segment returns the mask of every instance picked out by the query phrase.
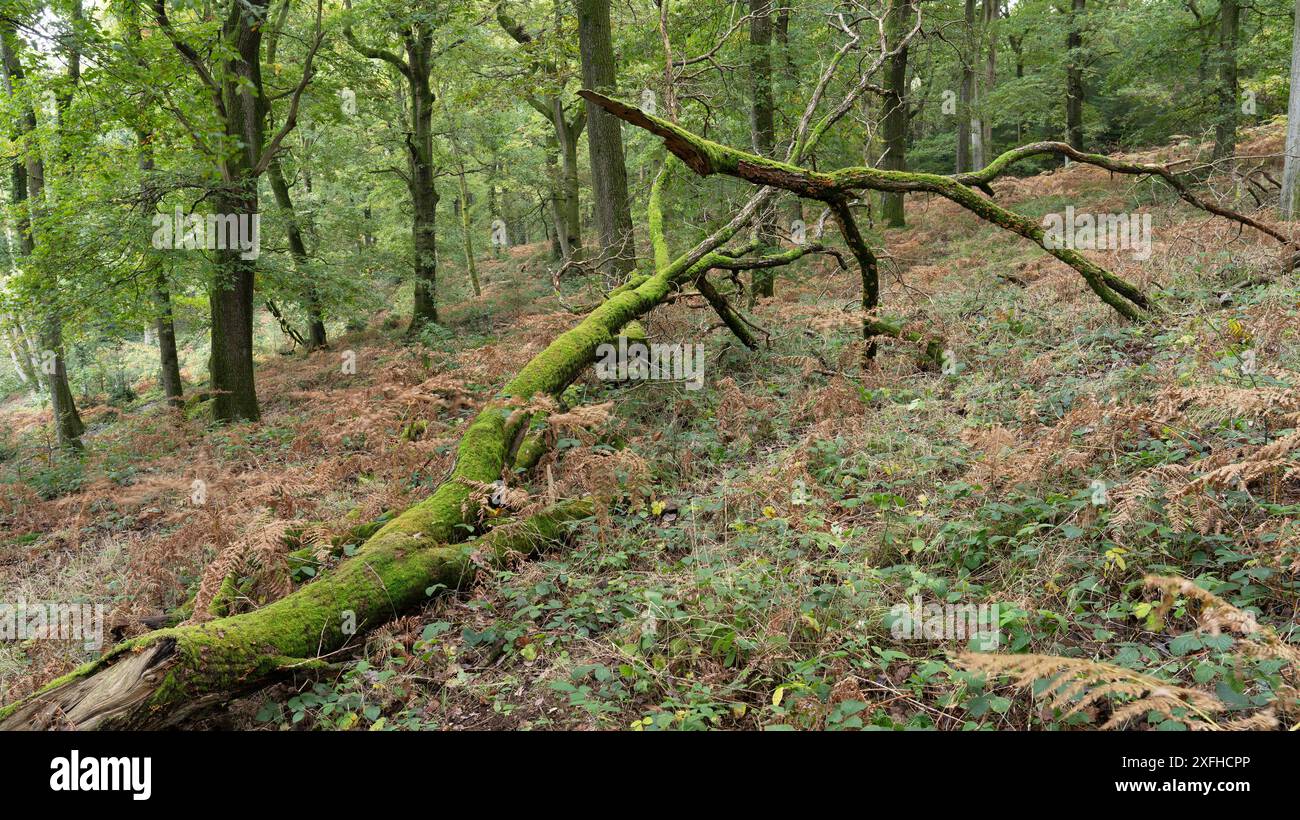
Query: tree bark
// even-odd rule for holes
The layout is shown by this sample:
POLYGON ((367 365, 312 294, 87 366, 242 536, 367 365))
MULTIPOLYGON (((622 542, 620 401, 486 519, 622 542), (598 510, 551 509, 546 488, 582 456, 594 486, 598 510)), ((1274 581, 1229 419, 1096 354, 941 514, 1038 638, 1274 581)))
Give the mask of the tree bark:
POLYGON ((165 267, 159 264, 154 271, 153 295, 155 306, 155 329, 158 339, 160 354, 160 379, 166 399, 172 406, 180 406, 184 401, 182 379, 180 374, 172 307, 165 267))
POLYGON ((1071 11, 1068 16, 1066 86, 1067 143, 1078 152, 1084 149, 1083 107, 1085 96, 1083 77, 1082 31, 1085 0, 1072 0, 1071 11))
MULTIPOLYGON (((159 347, 160 383, 168 403, 178 407, 183 401, 183 382, 180 374, 172 307, 166 266, 161 259, 154 256, 151 260, 153 267, 152 295, 154 311, 154 325, 159 347)), ((137 141, 140 151, 139 166, 142 176, 142 201, 150 203, 152 209, 156 207, 156 201, 147 193, 148 185, 147 175, 154 170, 154 159, 149 135, 137 130, 137 141)))
POLYGON ((1238 118, 1238 82, 1236 53, 1238 44, 1240 11, 1237 0, 1221 0, 1219 12, 1219 31, 1217 61, 1218 65, 1218 110, 1215 125, 1215 141, 1212 158, 1219 160, 1234 153, 1238 118))
MULTIPOLYGON (((907 136, 910 116, 908 104, 906 78, 909 46, 902 39, 907 36, 914 7, 912 0, 894 0, 886 18, 887 46, 895 51, 886 64, 885 93, 883 101, 885 110, 883 127, 885 148, 885 154, 880 164, 883 169, 906 171, 907 136)), ((905 227, 904 194, 887 192, 881 198, 883 220, 888 227, 905 227)))
MULTIPOLYGON (((798 89, 798 75, 789 38, 790 24, 790 9, 786 7, 778 10, 774 27, 774 37, 779 44, 782 58, 779 75, 780 81, 780 92, 776 98, 784 99, 798 89)), ((789 217, 792 223, 796 220, 803 222, 804 217, 802 201, 796 196, 790 196, 789 217)))
POLYGON ((436 211, 439 199, 434 183, 434 171, 432 161, 432 112, 434 97, 429 81, 432 36, 427 31, 405 38, 410 72, 411 113, 413 135, 407 139, 409 186, 413 207, 413 238, 415 258, 415 282, 414 305, 410 331, 415 333, 422 325, 438 322, 437 297, 436 211))
MULTIPOLYGON (((386 50, 362 45, 349 26, 344 28, 345 40, 363 56, 388 62, 405 78, 410 99, 410 131, 406 138, 408 166, 406 180, 412 203, 412 230, 414 265, 414 289, 412 318, 407 335, 416 335, 425 324, 438 322, 437 297, 436 210, 439 199, 434 183, 435 172, 432 149, 432 114, 435 97, 430 84, 433 40, 431 27, 421 19, 409 23, 402 36, 406 59, 386 50)), ((345 1, 345 7, 350 9, 350 2, 345 1)))
POLYGON ((21 382, 35 390, 39 390, 40 381, 35 366, 37 358, 24 330, 20 318, 11 314, 0 317, 5 328, 12 362, 21 382))
MULTIPOLYGON (((771 60, 772 22, 771 12, 772 0, 749 0, 750 19, 749 32, 749 73, 751 97, 750 116, 751 143, 755 152, 761 156, 772 157, 774 152, 775 134, 771 60)), ((772 268, 751 270, 751 301, 756 297, 770 297, 774 296, 775 278, 772 268)), ((761 247, 768 248, 776 244, 775 214, 768 208, 755 221, 755 235, 761 247)))
MULTIPOLYGON (((247 5, 233 4, 222 28, 225 39, 233 44, 233 52, 227 60, 220 83, 226 135, 237 148, 222 159, 223 186, 213 198, 215 213, 235 218, 251 226, 258 214, 257 163, 265 138, 265 111, 263 104, 261 73, 262 26, 270 0, 248 0, 247 5)), ((211 353, 210 366, 214 420, 227 422, 259 420, 260 414, 256 396, 253 351, 253 328, 256 261, 243 256, 238 247, 215 250, 216 270, 209 297, 211 313, 211 353)))
MULTIPOLYGON (((41 370, 50 397, 56 435, 61 446, 80 450, 84 426, 77 410, 67 377, 62 332, 62 320, 57 302, 57 277, 47 271, 48 295, 40 321, 40 351, 37 369, 41 370)), ((26 104, 14 122, 15 136, 22 146, 19 157, 15 159, 11 173, 11 200, 19 209, 17 228, 19 251, 26 260, 31 258, 37 247, 37 218, 44 204, 44 165, 39 148, 33 142, 37 125, 35 111, 26 104)), ((7 96, 12 98, 24 75, 19 54, 14 20, 0 17, 0 62, 7 96)))
POLYGON ((985 36, 987 41, 985 56, 984 86, 981 93, 981 155, 977 161, 977 167, 982 167, 993 152, 992 118, 986 101, 996 86, 997 22, 1001 0, 983 0, 983 11, 985 36))
POLYGON ((1296 0, 1294 15, 1290 75, 1290 84, 1284 166, 1279 206, 1281 218, 1292 221, 1300 215, 1300 0, 1296 0))
POLYGON ((964 13, 967 46, 960 55, 962 63, 959 93, 956 171, 960 173, 972 170, 974 165, 972 140, 973 106, 975 99, 975 84, 974 61, 977 57, 975 45, 975 0, 964 0, 964 13))
POLYGON ((560 218, 556 226, 561 234, 561 247, 567 246, 565 261, 583 258, 583 252, 579 193, 578 140, 586 125, 586 111, 580 107, 571 118, 566 116, 563 104, 559 97, 554 97, 551 102, 554 127, 559 149, 560 167, 560 178, 558 187, 560 218))
MULTIPOLYGON (((636 251, 628 194, 627 177, 620 121, 599 107, 588 104, 586 108, 588 142, 597 223, 602 245, 603 268, 610 280, 620 280, 635 269, 636 251)), ((579 28, 579 43, 584 87, 606 94, 617 93, 617 70, 612 42, 609 0, 576 0, 579 28)))
POLYGON ((457 159, 457 177, 460 201, 460 213, 463 253, 465 257, 467 270, 471 283, 474 295, 477 297, 482 295, 475 259, 469 207, 469 194, 464 165, 458 154, 457 159))

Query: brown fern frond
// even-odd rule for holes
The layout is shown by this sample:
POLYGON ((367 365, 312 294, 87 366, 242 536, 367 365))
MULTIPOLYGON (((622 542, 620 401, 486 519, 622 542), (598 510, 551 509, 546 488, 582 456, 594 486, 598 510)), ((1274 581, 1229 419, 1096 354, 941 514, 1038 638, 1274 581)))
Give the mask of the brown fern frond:
POLYGON ((1210 715, 1225 708, 1218 699, 1204 692, 1187 688, 1132 670, 1099 661, 1038 654, 1012 655, 966 652, 957 656, 955 662, 958 667, 992 676, 1013 676, 1012 686, 1030 689, 1036 681, 1048 680, 1047 688, 1039 695, 1047 698, 1050 707, 1059 710, 1067 717, 1104 698, 1132 698, 1130 702, 1115 708, 1102 729, 1117 728, 1137 716, 1153 711, 1192 727, 1219 728, 1210 715))
POLYGON ((1240 647, 1249 654, 1283 660, 1294 666, 1300 665, 1300 650, 1284 641, 1272 627, 1259 624, 1254 614, 1236 607, 1185 578, 1150 575, 1143 580, 1146 587, 1160 590, 1165 595, 1160 608, 1166 612, 1173 607, 1176 597, 1180 595, 1196 603, 1193 614, 1199 627, 1214 635, 1221 634, 1225 631, 1253 638, 1240 647))

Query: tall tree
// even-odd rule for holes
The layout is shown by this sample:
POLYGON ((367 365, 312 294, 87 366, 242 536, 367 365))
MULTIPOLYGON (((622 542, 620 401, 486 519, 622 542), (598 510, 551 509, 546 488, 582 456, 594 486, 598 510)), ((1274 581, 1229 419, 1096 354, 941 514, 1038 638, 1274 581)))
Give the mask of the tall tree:
POLYGON ((996 85, 997 25, 1001 0, 983 0, 982 7, 984 28, 983 35, 985 64, 984 68, 983 87, 980 93, 981 103, 979 108, 980 140, 980 152, 976 159, 976 167, 982 167, 993 157, 992 132, 992 118, 987 101, 996 85))
MULTIPOLYGON (((749 45, 750 121, 751 144, 756 154, 766 157, 773 157, 775 137, 771 52, 773 26, 772 15, 773 0, 749 0, 749 45)), ((776 243, 775 212, 769 206, 755 220, 754 230, 761 247, 770 247, 776 243)), ((775 279, 774 269, 754 269, 751 273, 751 297, 770 297, 774 295, 775 279)))
POLYGON ((1067 20, 1066 113, 1067 143, 1076 150, 1081 151, 1084 146, 1083 110, 1085 95, 1083 72, 1084 62, 1082 32, 1085 7, 1085 0, 1071 0, 1072 4, 1067 20))
POLYGON ((955 169, 959 173, 965 171, 972 170, 974 161, 973 150, 974 113, 973 108, 975 101, 975 71, 974 66, 977 59, 976 16, 976 0, 964 0, 964 14, 966 38, 966 48, 959 56, 961 63, 961 74, 958 111, 959 123, 955 169))
MULTIPOLYGON (((906 170, 907 137, 910 117, 906 82, 911 20, 914 10, 913 0, 893 0, 885 20, 887 43, 892 52, 885 65, 884 121, 883 126, 885 152, 879 167, 889 170, 906 170)), ((894 227, 905 226, 904 194, 896 192, 882 193, 882 216, 887 226, 894 227)))
MULTIPOLYGON (((25 76, 21 61, 15 21, 12 17, 0 15, 0 60, 6 94, 12 99, 19 93, 25 98, 18 106, 19 114, 13 125, 15 141, 20 144, 20 154, 11 167, 11 197, 17 209, 18 246, 21 257, 39 266, 36 256, 40 216, 45 203, 45 167, 40 148, 36 141, 37 120, 28 89, 22 88, 25 76)), ((51 402, 57 439, 61 445, 80 450, 84 426, 77 410, 67 376, 57 279, 50 271, 42 271, 44 297, 42 306, 39 369, 44 377, 51 402)), ((70 86, 79 78, 79 54, 74 35, 72 49, 67 55, 70 86)))
POLYGON ((1234 153, 1238 119, 1238 83, 1237 50, 1240 26, 1240 9, 1237 0, 1220 0, 1218 42, 1216 57, 1217 69, 1217 91, 1218 109, 1215 121, 1215 140, 1212 157, 1217 160, 1234 153))
MULTIPOLYGON (((552 130, 551 138, 560 161, 557 167, 552 164, 552 198, 556 236, 564 261, 581 258, 583 253, 579 193, 578 141, 586 125, 587 112, 584 105, 566 106, 563 96, 558 89, 539 93, 524 94, 527 104, 549 122, 552 130)), ((539 48, 538 39, 509 13, 507 3, 497 8, 497 19, 502 28, 518 43, 528 49, 539 48)), ((554 59, 536 57, 531 67, 552 82, 561 76, 560 68, 554 59)), ((557 25, 560 17, 558 2, 556 8, 557 25)))
MULTIPOLYGON (((147 255, 147 263, 152 273, 151 291, 154 328, 159 347, 159 379, 166 398, 172 406, 179 406, 183 400, 183 382, 180 372, 171 293, 168 277, 168 267, 160 255, 147 255)), ((151 177, 155 169, 153 135, 148 129, 148 112, 132 110, 132 114, 138 116, 135 123, 136 142, 139 154, 138 165, 140 172, 140 201, 145 212, 151 216, 155 213, 162 192, 153 185, 151 177)), ((129 47, 138 48, 143 40, 139 17, 139 6, 128 4, 118 9, 124 36, 129 47)), ((133 60, 137 66, 146 67, 147 63, 137 54, 133 60)))
MULTIPOLYGON (((600 231, 605 270, 610 279, 621 278, 635 269, 636 258, 635 239, 631 217, 621 125, 621 121, 600 107, 586 102, 587 131, 597 226, 600 231)), ((584 87, 606 95, 617 93, 617 70, 612 41, 609 0, 575 0, 579 26, 579 46, 584 87)))
POLYGON ((1295 1, 1290 70, 1290 83, 1284 165, 1279 208, 1282 219, 1295 220, 1300 214, 1300 0, 1295 1))
MULTIPOLYGON (((148 261, 152 268, 153 280, 151 284, 154 313, 154 327, 159 346, 160 381, 166 398, 172 405, 179 405, 183 399, 183 383, 180 373, 171 295, 168 281, 167 266, 161 257, 155 255, 148 261)), ((150 190, 148 177, 154 170, 155 161, 149 135, 140 130, 136 135, 140 153, 139 165, 142 178, 142 189, 141 201, 149 206, 150 211, 156 211, 157 198, 150 190)))
MULTIPOLYGON (((798 84, 798 72, 794 59, 794 50, 790 42, 790 28, 791 16, 789 7, 782 7, 777 12, 774 27, 774 36, 780 47, 781 59, 779 77, 780 81, 779 86, 781 93, 777 98, 784 99, 787 95, 795 94, 798 84)), ((791 195, 789 209, 790 219, 802 222, 804 217, 802 202, 798 196, 791 195)))
MULTIPOLYGON (((211 67, 196 48, 177 31, 168 15, 166 0, 153 0, 154 17, 160 29, 208 91, 213 112, 222 130, 220 143, 213 145, 194 135, 218 170, 222 179, 211 195, 214 212, 228 224, 254 225, 258 217, 258 180, 276 157, 286 136, 296 125, 301 96, 312 76, 314 58, 322 39, 320 24, 321 4, 317 3, 315 36, 308 41, 300 81, 292 88, 287 113, 273 137, 267 138, 267 99, 262 80, 262 38, 268 18, 270 0, 239 0, 229 3, 221 23, 217 63, 211 67)), ((258 420, 260 413, 256 394, 252 345, 256 257, 241 250, 237 243, 225 243, 214 251, 215 269, 209 292, 211 316, 210 368, 214 419, 220 421, 258 420)))
MULTIPOLYGON (((436 214, 439 198, 434 181, 437 175, 434 163, 432 117, 435 100, 430 80, 435 60, 434 35, 437 26, 428 13, 418 9, 397 21, 398 32, 406 58, 383 48, 364 45, 356 36, 350 23, 344 28, 345 38, 354 49, 368 58, 382 61, 394 67, 406 81, 409 110, 408 134, 406 138, 407 170, 404 176, 411 199, 415 278, 413 313, 408 332, 414 334, 427 324, 438 322, 437 293, 436 214)), ((351 8, 350 0, 345 0, 345 7, 351 8)))
MULTIPOLYGON (((298 275, 305 294, 305 305, 308 318, 308 334, 305 340, 307 349, 312 350, 327 346, 327 336, 319 293, 312 280, 311 264, 304 239, 298 212, 295 208, 288 183, 285 177, 280 157, 273 156, 267 168, 267 175, 277 207, 285 219, 288 244, 295 271, 298 275)), ((278 42, 288 14, 290 0, 281 0, 274 24, 268 29, 266 51, 266 63, 276 65, 278 42)), ((272 110, 269 100, 263 100, 263 108, 270 114, 272 110)))

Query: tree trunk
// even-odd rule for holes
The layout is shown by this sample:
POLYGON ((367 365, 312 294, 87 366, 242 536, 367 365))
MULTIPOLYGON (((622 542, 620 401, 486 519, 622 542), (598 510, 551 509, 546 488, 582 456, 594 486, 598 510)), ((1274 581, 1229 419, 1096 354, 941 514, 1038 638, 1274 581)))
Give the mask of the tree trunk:
MULTIPOLYGON (((603 269, 611 280, 620 280, 635 269, 636 251, 628 195, 627 177, 620 121, 599 107, 588 104, 586 108, 588 140, 597 222, 602 244, 603 269)), ((616 94, 617 70, 612 44, 609 0, 577 0, 582 78, 585 87, 606 94, 616 94)))
POLYGON ((548 178, 551 182, 548 200, 542 204, 544 208, 549 208, 550 223, 546 231, 548 241, 551 245, 551 261, 569 260, 572 250, 568 242, 568 231, 564 223, 562 182, 559 160, 559 145, 555 133, 550 133, 547 138, 545 152, 548 178))
POLYGON ((477 297, 482 295, 475 258, 469 207, 469 193, 463 164, 459 164, 457 170, 457 177, 460 200, 460 215, 463 251, 474 295, 477 297))
POLYGON ((1083 80, 1082 30, 1085 0, 1072 0, 1072 9, 1068 17, 1066 96, 1067 142, 1076 151, 1082 151, 1084 146, 1083 107, 1085 92, 1083 80))
POLYGON ((1221 159, 1234 153, 1238 116, 1238 82, 1236 53, 1238 41, 1240 12, 1237 0, 1221 0, 1219 13, 1218 66, 1218 109, 1215 126, 1215 142, 1213 152, 1213 159, 1221 159))
POLYGON ((289 248, 294 267, 305 290, 309 330, 306 341, 309 351, 327 346, 326 332, 319 297, 311 279, 310 262, 297 214, 280 162, 277 158, 270 161, 267 168, 268 180, 278 207, 286 222, 289 248))
POLYGON ((172 308, 165 267, 160 264, 155 270, 155 277, 153 291, 156 313, 155 328, 160 350, 160 379, 167 401, 177 407, 183 402, 183 383, 180 375, 172 308))
POLYGON ((4 315, 2 323, 6 329, 12 362, 21 382, 35 390, 39 390, 39 379, 35 364, 38 360, 19 318, 15 315, 4 315))
POLYGON ((967 38, 967 47, 960 56, 962 63, 959 96, 956 171, 960 173, 973 169, 972 131, 975 88, 974 59, 976 59, 975 34, 975 0, 965 0, 964 10, 967 38))
POLYGON ((977 162, 977 167, 981 167, 993 156, 992 131, 992 118, 986 101, 994 89, 996 84, 997 22, 1001 0, 983 0, 983 6, 986 41, 984 87, 981 93, 983 104, 981 112, 981 148, 983 155, 977 162))
MULTIPOLYGON (((160 381, 165 397, 171 405, 179 405, 183 400, 183 385, 179 369, 179 361, 176 343, 172 304, 168 284, 167 267, 160 258, 152 256, 154 279, 152 285, 152 295, 154 306, 154 326, 159 345, 160 381)), ((151 203, 151 209, 156 208, 156 201, 148 193, 148 174, 154 170, 154 159, 149 134, 137 130, 137 142, 140 150, 139 167, 141 173, 142 201, 151 203)))
MULTIPOLYGON (((406 179, 412 202, 412 227, 414 270, 414 289, 412 319, 407 332, 414 336, 424 325, 438 322, 437 303, 436 209, 439 198, 435 188, 432 144, 432 113, 435 99, 430 83, 432 64, 433 28, 418 19, 405 32, 402 39, 407 56, 405 60, 386 50, 368 47, 359 42, 350 27, 344 26, 344 37, 353 48, 368 58, 382 60, 390 64, 405 78, 410 100, 410 127, 406 139, 408 166, 406 179)), ((344 1, 345 8, 352 8, 349 0, 344 1)), ((397 90, 400 99, 402 87, 399 83, 397 90)))
MULTIPOLYGON (((751 97, 750 116, 751 143, 756 154, 770 158, 774 151, 775 134, 771 60, 772 22, 771 12, 772 0, 749 0, 750 19, 749 32, 749 73, 751 97)), ((761 248, 769 248, 776 244, 775 214, 768 208, 756 218, 754 229, 761 248)), ((770 297, 774 296, 775 276, 772 269, 751 270, 751 301, 757 297, 770 297)))
POLYGON ((415 333, 425 324, 438 322, 437 299, 436 211, 439 198, 435 187, 432 153, 432 113, 434 97, 429 81, 429 58, 432 42, 431 34, 406 37, 406 47, 408 55, 412 134, 407 138, 409 187, 412 200, 415 268, 414 305, 409 332, 415 333))
POLYGON ((560 218, 557 222, 557 230, 561 232, 560 243, 562 248, 567 247, 564 260, 582 259, 583 250, 580 214, 578 158, 578 139, 585 126, 586 114, 584 110, 579 109, 571 120, 566 119, 563 104, 558 96, 552 99, 553 119, 556 138, 559 144, 560 176, 558 191, 558 199, 560 218))
MULTIPOLYGON (((48 303, 43 306, 40 324, 40 345, 38 369, 44 377, 51 402, 57 439, 62 446, 81 450, 84 427, 76 407, 67 377, 62 336, 62 322, 57 301, 58 286, 56 277, 47 273, 48 303)), ((29 261, 36 249, 37 216, 44 203, 44 165, 38 147, 32 144, 37 124, 34 110, 27 104, 14 121, 15 136, 22 142, 21 152, 14 162, 11 174, 11 201, 20 210, 17 225, 19 252, 29 261)), ((0 17, 0 61, 6 93, 12 98, 23 76, 14 21, 0 17)))
MULTIPOLYGON (((1018 80, 1023 79, 1024 74, 1023 41, 1023 35, 1019 36, 1009 35, 1009 43, 1015 56, 1015 76, 1018 80)), ((1016 120, 1016 138, 1018 143, 1023 140, 1024 133, 1024 122, 1022 113, 1017 109, 1016 120)))
MULTIPOLYGON (((880 167, 891 170, 907 170, 906 156, 909 115, 906 79, 908 55, 908 45, 898 46, 909 32, 913 9, 912 0, 894 0, 886 20, 888 48, 897 49, 886 64, 885 93, 883 104, 885 109, 883 126, 885 151, 880 167)), ((888 227, 905 227, 904 197, 902 193, 885 192, 881 195, 882 217, 888 227)))
POLYGON ((1279 207, 1282 219, 1293 220, 1300 216, 1300 0, 1296 0, 1294 18, 1290 73, 1290 85, 1284 166, 1279 207))
MULTIPOLYGON (((237 219, 251 231, 258 217, 257 158, 264 145, 265 124, 260 67, 262 28, 268 0, 249 0, 248 5, 234 4, 223 26, 224 37, 235 46, 227 62, 221 84, 227 138, 238 147, 223 158, 223 185, 212 199, 217 215, 237 219)), ((214 395, 213 419, 220 422, 257 421, 260 417, 255 388, 253 352, 253 326, 256 262, 237 247, 215 250, 216 268, 209 298, 211 311, 211 384, 214 395)))
MULTIPOLYGON (((775 39, 779 43, 782 56, 780 78, 780 92, 777 99, 782 99, 798 90, 798 75, 789 38, 790 20, 790 9, 786 7, 778 10, 774 28, 775 39)), ((803 222, 804 217, 802 200, 796 196, 790 196, 789 217, 793 226, 794 221, 803 222)))

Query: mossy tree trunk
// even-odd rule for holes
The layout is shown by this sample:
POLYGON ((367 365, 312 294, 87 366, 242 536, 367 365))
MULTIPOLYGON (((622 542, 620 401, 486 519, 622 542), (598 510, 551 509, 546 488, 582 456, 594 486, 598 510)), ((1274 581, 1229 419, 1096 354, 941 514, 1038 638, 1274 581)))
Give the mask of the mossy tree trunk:
MULTIPOLYGON (((750 0, 749 46, 750 118, 751 145, 756 154, 772 158, 775 147, 774 103, 773 97, 771 49, 773 27, 772 14, 773 0, 750 0)), ((775 288, 775 277, 773 269, 756 269, 751 272, 751 301, 758 297, 773 297, 775 288)), ((768 208, 756 221, 754 230, 756 237, 763 247, 773 247, 776 243, 775 212, 768 208)))
MULTIPOLYGON (((912 0, 895 0, 891 6, 886 19, 888 43, 894 53, 888 58, 883 105, 885 109, 883 127, 885 151, 880 167, 892 170, 906 170, 907 137, 910 119, 906 80, 909 48, 906 39, 914 16, 912 0)), ((905 227, 904 194, 887 192, 881 195, 883 220, 888 227, 905 227)))

